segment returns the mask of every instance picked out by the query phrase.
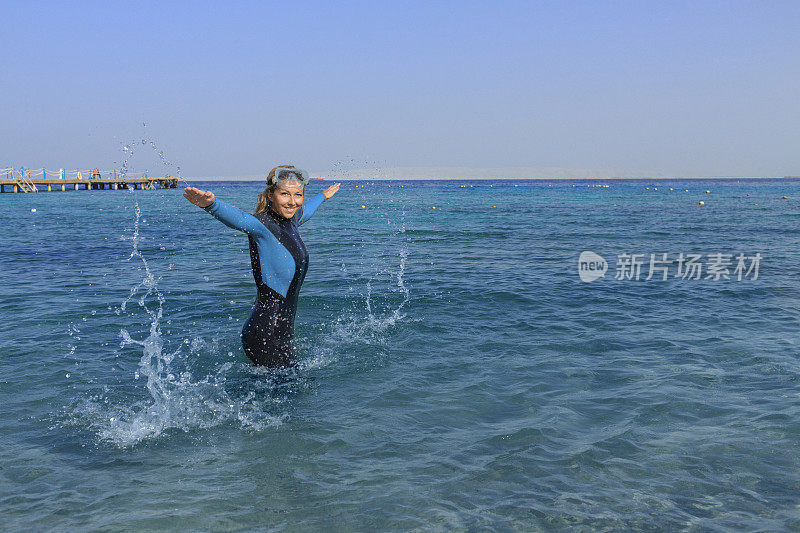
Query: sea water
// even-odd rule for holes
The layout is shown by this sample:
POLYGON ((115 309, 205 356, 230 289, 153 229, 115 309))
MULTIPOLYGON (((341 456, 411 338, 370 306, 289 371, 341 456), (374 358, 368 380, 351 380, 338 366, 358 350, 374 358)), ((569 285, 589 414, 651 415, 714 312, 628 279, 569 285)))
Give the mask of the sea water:
MULTIPOLYGON (((252 367, 241 350, 239 333, 255 297, 246 236, 228 228, 182 198, 180 190, 63 192, 1 196, 0 211, 0 512, 5 530, 259 530, 542 529, 800 529, 800 364, 798 360, 800 207, 797 180, 573 181, 347 181, 301 230, 311 257, 296 320, 297 369, 282 372, 252 367), (584 251, 599 257, 590 282, 582 281, 578 259, 584 251), (703 270, 685 276, 690 255, 703 270)), ((261 183, 194 183, 244 210, 252 210, 261 183)), ((313 181, 311 196, 326 184, 313 181)))

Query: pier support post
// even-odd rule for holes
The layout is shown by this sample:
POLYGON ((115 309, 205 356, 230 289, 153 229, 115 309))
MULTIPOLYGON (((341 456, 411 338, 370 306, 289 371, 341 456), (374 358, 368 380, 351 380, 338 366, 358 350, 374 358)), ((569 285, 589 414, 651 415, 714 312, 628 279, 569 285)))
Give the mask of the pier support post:
POLYGON ((15 184, 13 187, 13 191, 14 193, 18 193, 19 191, 19 186, 15 184))
POLYGON ((113 184, 113 190, 118 190, 118 185, 115 181, 113 184))
POLYGON ((47 192, 51 192, 52 191, 51 184, 48 183, 46 188, 47 192))
POLYGON ((62 191, 66 191, 66 185, 62 183, 61 185, 61 189, 62 191))

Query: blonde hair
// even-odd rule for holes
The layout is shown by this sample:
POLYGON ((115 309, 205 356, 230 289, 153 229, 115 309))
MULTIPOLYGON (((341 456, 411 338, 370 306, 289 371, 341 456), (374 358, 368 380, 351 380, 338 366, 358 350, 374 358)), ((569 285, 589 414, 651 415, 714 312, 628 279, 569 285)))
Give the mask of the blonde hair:
POLYGON ((292 165, 280 165, 271 169, 267 177, 268 186, 258 195, 255 210, 256 213, 263 213, 268 211, 269 203, 268 195, 276 189, 279 185, 271 183, 272 180, 279 169, 295 169, 296 167, 292 165))

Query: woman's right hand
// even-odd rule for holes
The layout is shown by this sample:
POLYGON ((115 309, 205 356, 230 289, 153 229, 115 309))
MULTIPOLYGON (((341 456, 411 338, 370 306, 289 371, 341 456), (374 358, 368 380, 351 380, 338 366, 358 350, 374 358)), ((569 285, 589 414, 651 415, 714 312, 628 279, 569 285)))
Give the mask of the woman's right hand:
POLYGON ((194 187, 186 187, 184 190, 184 197, 193 204, 204 208, 212 205, 215 199, 215 196, 212 192, 200 190, 194 187))

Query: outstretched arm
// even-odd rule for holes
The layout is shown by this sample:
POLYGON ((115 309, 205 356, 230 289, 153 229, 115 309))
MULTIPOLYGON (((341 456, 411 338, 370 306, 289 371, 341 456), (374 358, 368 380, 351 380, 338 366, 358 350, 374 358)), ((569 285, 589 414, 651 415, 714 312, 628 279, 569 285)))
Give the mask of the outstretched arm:
POLYGON ((193 204, 203 208, 213 216, 231 228, 251 234, 256 234, 263 233, 267 228, 253 216, 235 207, 215 199, 215 195, 209 191, 204 191, 191 187, 184 188, 184 196, 193 204))
POLYGON ((335 184, 327 188, 323 191, 304 204, 301 219, 298 221, 298 225, 301 225, 311 218, 316 210, 325 200, 330 198, 338 191, 341 184, 336 182, 335 184))

